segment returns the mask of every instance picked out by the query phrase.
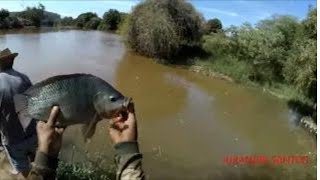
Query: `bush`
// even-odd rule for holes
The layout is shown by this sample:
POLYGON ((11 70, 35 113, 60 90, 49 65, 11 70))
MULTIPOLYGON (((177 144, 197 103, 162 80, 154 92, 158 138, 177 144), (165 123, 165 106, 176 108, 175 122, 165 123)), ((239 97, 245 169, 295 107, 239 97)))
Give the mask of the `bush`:
POLYGON ((117 34, 118 34, 125 40, 125 44, 127 39, 128 39, 127 34, 128 34, 127 31, 128 33, 129 24, 130 16, 128 15, 122 15, 122 17, 119 26, 118 24, 117 34))
POLYGON ((101 20, 97 28, 99 30, 104 31, 108 30, 108 25, 102 20, 101 20))
POLYGON ((298 41, 294 44, 294 48, 285 65, 284 71, 285 77, 288 83, 292 84, 306 96, 313 99, 314 103, 316 101, 317 69, 317 50, 316 46, 317 44, 315 40, 307 39, 302 41, 298 41))
POLYGON ((45 7, 41 4, 39 4, 38 7, 27 7, 24 11, 20 12, 18 16, 19 16, 26 19, 30 20, 34 26, 39 27, 40 27, 41 23, 41 22, 44 18, 45 7))
POLYGON ((215 56, 216 57, 223 56, 231 53, 232 43, 230 39, 231 38, 226 37, 224 33, 214 33, 216 34, 207 35, 203 36, 203 40, 202 46, 205 51, 215 56))
POLYGON ((207 21, 206 25, 206 29, 207 33, 216 33, 221 32, 223 27, 221 21, 219 19, 215 18, 213 19, 211 19, 207 21))
POLYGON ((164 59, 169 63, 171 58, 178 54, 183 46, 190 46, 199 45, 201 36, 203 19, 200 14, 197 13, 191 4, 181 0, 165 0, 161 1, 153 0, 146 0, 135 7, 129 20, 127 36, 127 42, 132 49, 145 55, 157 58, 164 59))
MULTIPOLYGON (((97 18, 98 17, 96 13, 88 12, 86 13, 81 14, 76 18, 75 23, 76 21, 76 26, 79 28, 85 28, 86 24, 93 18, 97 18)), ((89 26, 88 24, 87 27, 89 26)))
POLYGON ((104 13, 103 18, 104 23, 107 25, 107 29, 110 30, 114 30, 118 29, 118 26, 121 20, 121 16, 120 12, 114 9, 110 9, 108 12, 104 13))
POLYGON ((95 17, 91 18, 88 22, 86 22, 83 28, 86 29, 97 29, 101 21, 101 19, 97 17, 95 17))
POLYGON ((58 25, 63 26, 73 26, 74 24, 74 19, 71 17, 65 17, 61 19, 58 23, 58 25))

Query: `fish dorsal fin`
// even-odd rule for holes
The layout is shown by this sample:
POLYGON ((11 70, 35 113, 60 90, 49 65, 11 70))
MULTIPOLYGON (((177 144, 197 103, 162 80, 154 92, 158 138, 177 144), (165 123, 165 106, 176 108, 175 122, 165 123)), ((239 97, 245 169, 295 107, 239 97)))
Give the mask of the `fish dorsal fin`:
POLYGON ((45 86, 50 84, 54 82, 63 80, 75 78, 79 77, 88 76, 94 77, 93 75, 89 74, 79 73, 75 73, 77 74, 60 75, 54 76, 40 82, 33 85, 30 89, 30 90, 33 89, 45 86))

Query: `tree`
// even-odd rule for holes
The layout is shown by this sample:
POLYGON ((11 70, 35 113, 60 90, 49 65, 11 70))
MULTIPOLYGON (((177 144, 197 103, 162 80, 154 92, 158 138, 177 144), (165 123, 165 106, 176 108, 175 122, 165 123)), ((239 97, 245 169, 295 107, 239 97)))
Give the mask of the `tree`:
POLYGON ((308 13, 307 17, 302 23, 304 27, 305 34, 310 38, 315 39, 317 38, 317 9, 315 8, 310 7, 308 13))
POLYGON ((221 31, 223 27, 221 21, 219 19, 215 18, 213 19, 208 20, 207 24, 206 25, 209 32, 211 32, 216 33, 221 31))
POLYGON ((119 24, 121 20, 121 16, 120 12, 114 9, 110 9, 109 11, 104 13, 103 18, 104 24, 105 22, 109 30, 114 30, 118 29, 118 24, 119 24))
POLYGON ((284 37, 284 41, 282 43, 283 48, 287 50, 289 50, 293 44, 296 38, 297 35, 298 37, 300 32, 301 34, 301 26, 297 18, 287 15, 275 15, 270 19, 263 20, 258 23, 256 27, 259 29, 263 30, 267 30, 281 33, 284 37))
POLYGON ((4 9, 1 9, 0 12, 0 20, 4 20, 5 18, 9 17, 10 14, 8 10, 4 9))
POLYGON ((96 13, 88 12, 87 13, 83 13, 78 16, 75 21, 76 21, 76 26, 80 28, 85 28, 86 23, 88 23, 92 18, 96 18, 98 17, 96 13))
POLYGON ((302 94, 310 98, 316 103, 317 92, 316 94, 317 78, 317 35, 316 18, 317 20, 316 8, 310 8, 306 19, 302 21, 303 29, 303 34, 301 37, 297 37, 290 52, 285 64, 284 72, 284 76, 286 80, 289 84, 293 84, 302 94))
POLYGON ((85 24, 84 28, 87 29, 97 29, 97 28, 99 25, 101 21, 102 20, 98 17, 94 17, 92 18, 87 22, 85 24))
POLYGON ((71 17, 65 17, 61 19, 59 23, 60 26, 70 26, 74 25, 74 19, 71 17))
POLYGON ((40 27, 41 23, 41 22, 44 18, 45 5, 44 7, 41 3, 37 6, 39 7, 27 7, 26 10, 22 11, 19 15, 21 17, 32 21, 32 24, 37 27, 40 27))
POLYGON ((190 3, 182 0, 164 0, 160 1, 156 0, 146 0, 137 5, 129 18, 127 35, 125 35, 128 44, 132 49, 145 55, 165 60, 168 62, 172 62, 172 58, 179 53, 183 46, 195 46, 200 44, 203 20, 202 16, 198 13, 190 3))

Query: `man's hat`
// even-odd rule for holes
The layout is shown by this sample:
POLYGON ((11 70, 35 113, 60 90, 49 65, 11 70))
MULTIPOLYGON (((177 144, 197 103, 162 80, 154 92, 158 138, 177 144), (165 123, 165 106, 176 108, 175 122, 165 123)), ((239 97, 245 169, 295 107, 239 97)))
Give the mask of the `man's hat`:
POLYGON ((1 51, 0 52, 0 61, 5 59, 12 58, 14 59, 18 54, 19 53, 13 53, 10 51, 11 50, 7 48, 1 51))

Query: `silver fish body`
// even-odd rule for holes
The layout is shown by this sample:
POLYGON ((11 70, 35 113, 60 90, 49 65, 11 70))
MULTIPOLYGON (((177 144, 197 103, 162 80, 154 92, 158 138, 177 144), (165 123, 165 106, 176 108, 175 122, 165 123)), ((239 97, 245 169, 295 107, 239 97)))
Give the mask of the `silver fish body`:
POLYGON ((84 124, 84 134, 86 138, 92 137, 97 122, 105 118, 110 118, 117 112, 127 107, 131 100, 131 98, 124 97, 124 96, 109 84, 103 80, 95 76, 87 74, 72 74, 68 75, 63 75, 55 76, 38 83, 31 87, 22 94, 15 96, 14 99, 17 113, 25 114, 34 119, 41 120, 47 120, 53 106, 59 106, 60 111, 56 126, 67 126, 75 124, 84 124))

